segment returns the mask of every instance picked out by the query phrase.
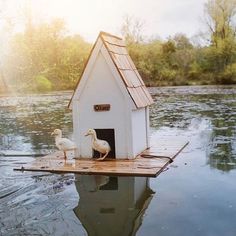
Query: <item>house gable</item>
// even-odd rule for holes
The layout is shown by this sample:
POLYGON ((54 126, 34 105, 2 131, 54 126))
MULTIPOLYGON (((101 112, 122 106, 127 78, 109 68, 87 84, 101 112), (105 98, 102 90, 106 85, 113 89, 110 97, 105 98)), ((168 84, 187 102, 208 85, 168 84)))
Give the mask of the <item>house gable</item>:
POLYGON ((122 83, 119 83, 121 79, 117 79, 117 76, 113 74, 111 68, 104 55, 102 48, 101 49, 96 56, 95 61, 93 66, 89 72, 89 79, 83 80, 83 88, 79 87, 78 93, 76 95, 78 99, 80 106, 92 106, 96 104, 114 104, 113 106, 117 104, 121 107, 124 108, 127 103, 129 96, 124 87, 122 83))
POLYGON ((113 75, 117 80, 117 82, 125 97, 127 98, 127 95, 133 102, 136 108, 140 108, 145 107, 152 104, 153 102, 152 98, 143 82, 128 53, 126 49, 124 41, 120 38, 107 33, 101 32, 98 37, 86 64, 80 80, 79 81, 69 104, 69 108, 71 108, 71 103, 73 99, 79 100, 81 93, 85 87, 86 81, 89 77, 90 72, 93 67, 99 52, 102 51, 103 54, 111 70, 113 75))

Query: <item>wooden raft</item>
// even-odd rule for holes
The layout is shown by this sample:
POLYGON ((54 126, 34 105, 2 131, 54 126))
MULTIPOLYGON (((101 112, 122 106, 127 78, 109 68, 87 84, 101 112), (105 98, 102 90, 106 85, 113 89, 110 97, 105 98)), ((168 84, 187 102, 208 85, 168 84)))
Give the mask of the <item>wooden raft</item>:
POLYGON ((105 159, 105 161, 96 161, 96 159, 90 158, 78 158, 70 159, 66 161, 64 159, 63 152, 57 152, 40 158, 40 157, 35 158, 35 161, 21 167, 13 169, 19 171, 39 171, 57 173, 72 173, 92 175, 102 175, 125 176, 133 176, 154 177, 158 176, 173 159, 188 145, 188 141, 170 142, 163 142, 159 141, 157 145, 147 149, 134 159, 130 160, 105 159))

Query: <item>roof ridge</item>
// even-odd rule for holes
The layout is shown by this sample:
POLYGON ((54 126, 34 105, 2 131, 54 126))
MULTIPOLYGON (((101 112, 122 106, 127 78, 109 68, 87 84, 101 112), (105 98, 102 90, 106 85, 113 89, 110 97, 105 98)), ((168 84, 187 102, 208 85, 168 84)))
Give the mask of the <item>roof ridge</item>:
POLYGON ((123 41, 123 39, 122 38, 117 36, 104 31, 100 31, 99 36, 99 37, 105 35, 103 36, 107 36, 115 38, 123 41))

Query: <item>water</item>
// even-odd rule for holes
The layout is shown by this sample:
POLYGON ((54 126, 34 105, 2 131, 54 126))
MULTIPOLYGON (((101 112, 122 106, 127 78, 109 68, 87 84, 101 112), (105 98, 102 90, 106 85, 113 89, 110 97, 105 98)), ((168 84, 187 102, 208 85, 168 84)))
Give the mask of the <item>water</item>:
POLYGON ((160 137, 168 136, 190 140, 190 144, 158 178, 140 178, 88 176, 80 176, 71 174, 63 175, 57 175, 48 173, 26 172, 22 173, 13 171, 12 169, 37 157, 24 156, 18 157, 13 154, 29 154, 36 153, 45 154, 55 151, 54 141, 50 135, 54 128, 62 128, 65 135, 72 138, 72 130, 71 113, 66 108, 72 92, 49 93, 51 94, 14 97, 0 97, 0 151, 12 156, 0 156, 0 235, 103 235, 147 235, 180 236, 189 235, 236 236, 236 187, 235 183, 236 173, 236 86, 220 87, 204 87, 150 88, 155 101, 150 113, 151 123, 151 143, 155 143, 160 137))

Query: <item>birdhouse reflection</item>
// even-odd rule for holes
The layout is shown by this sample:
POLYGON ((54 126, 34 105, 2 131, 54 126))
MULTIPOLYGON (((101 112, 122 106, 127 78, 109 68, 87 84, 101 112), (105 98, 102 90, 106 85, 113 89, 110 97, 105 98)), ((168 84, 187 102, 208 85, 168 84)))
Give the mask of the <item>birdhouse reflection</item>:
POLYGON ((74 210, 74 212, 86 230, 89 236, 97 235, 95 236, 108 236, 112 235, 117 236, 135 235, 142 222, 142 217, 150 202, 154 193, 149 186, 149 179, 141 177, 119 177, 97 176, 87 176, 76 176, 76 180, 75 185, 80 197, 78 205, 74 210))

